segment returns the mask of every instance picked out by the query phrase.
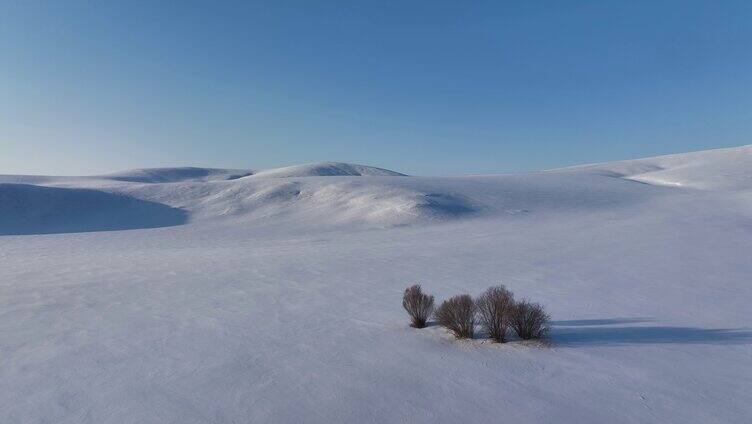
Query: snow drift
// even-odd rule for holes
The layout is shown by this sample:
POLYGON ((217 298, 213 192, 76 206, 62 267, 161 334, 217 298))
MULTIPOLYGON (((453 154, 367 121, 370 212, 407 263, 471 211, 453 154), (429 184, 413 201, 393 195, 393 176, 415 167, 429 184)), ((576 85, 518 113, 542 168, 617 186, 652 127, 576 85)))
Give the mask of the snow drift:
POLYGON ((161 227, 184 224, 188 215, 183 211, 161 204, 95 190, 45 187, 22 184, 0 184, 0 235, 42 234, 118 230, 161 227))

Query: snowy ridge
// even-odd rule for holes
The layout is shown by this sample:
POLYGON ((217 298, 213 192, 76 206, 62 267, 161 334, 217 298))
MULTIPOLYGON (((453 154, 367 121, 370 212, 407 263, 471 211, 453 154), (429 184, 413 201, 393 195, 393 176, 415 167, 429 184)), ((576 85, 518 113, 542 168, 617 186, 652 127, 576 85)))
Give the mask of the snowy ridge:
POLYGON ((166 183, 192 181, 195 182, 202 181, 231 180, 247 176, 254 173, 250 170, 185 167, 179 167, 175 168, 149 168, 137 169, 99 176, 99 178, 128 182, 147 183, 166 183))
POLYGON ((260 171, 253 175, 254 178, 283 178, 300 177, 323 176, 405 176, 404 174, 380 168, 368 166, 353 164, 334 162, 323 162, 291 166, 260 171))
POLYGON ((270 178, 244 178, 234 181, 206 184, 156 185, 145 187, 122 187, 117 190, 127 195, 161 203, 189 211, 195 219, 225 219, 229 217, 240 218, 250 221, 263 217, 269 217, 289 221, 305 221, 318 220, 322 226, 356 222, 390 226, 449 219, 477 212, 478 205, 473 204, 468 198, 447 187, 433 189, 431 184, 421 183, 420 179, 394 179, 390 177, 375 177, 368 179, 344 177, 338 180, 325 177, 270 178))
POLYGON ((389 170, 363 165, 333 162, 321 162, 255 171, 248 169, 231 169, 188 167, 164 168, 149 168, 137 169, 93 177, 94 178, 130 182, 147 183, 201 182, 229 180, 247 177, 262 178, 281 178, 323 176, 403 176, 405 175, 389 170))

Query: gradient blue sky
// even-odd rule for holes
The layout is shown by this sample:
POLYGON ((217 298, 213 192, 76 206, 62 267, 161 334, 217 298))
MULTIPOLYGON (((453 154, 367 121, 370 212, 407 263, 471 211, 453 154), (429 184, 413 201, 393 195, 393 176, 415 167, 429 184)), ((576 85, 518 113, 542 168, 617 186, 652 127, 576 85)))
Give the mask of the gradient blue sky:
POLYGON ((92 174, 138 167, 195 165, 199 166, 261 168, 316 161, 344 161, 375 165, 413 174, 437 175, 521 171, 752 143, 752 1, 561 1, 541 2, 345 1, 257 2, 49 1, 0 1, 0 173, 92 174))

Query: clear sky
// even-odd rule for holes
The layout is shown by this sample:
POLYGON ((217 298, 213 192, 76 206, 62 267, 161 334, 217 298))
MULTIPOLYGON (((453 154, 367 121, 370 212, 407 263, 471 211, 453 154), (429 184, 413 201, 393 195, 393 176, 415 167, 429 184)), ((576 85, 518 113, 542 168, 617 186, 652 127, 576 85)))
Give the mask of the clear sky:
POLYGON ((752 143, 752 1, 454 1, 270 1, 266 2, 162 1, 30 1, 0 0, 0 174, 17 173, 82 175, 153 166, 198 166, 260 168, 319 161, 343 161, 375 165, 413 174, 434 175, 521 171, 752 143))

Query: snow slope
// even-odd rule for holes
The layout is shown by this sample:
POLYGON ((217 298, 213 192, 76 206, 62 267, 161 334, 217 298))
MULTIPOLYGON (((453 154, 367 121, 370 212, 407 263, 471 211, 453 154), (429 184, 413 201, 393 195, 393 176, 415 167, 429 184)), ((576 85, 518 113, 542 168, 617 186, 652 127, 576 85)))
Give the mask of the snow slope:
POLYGON ((59 188, 20 184, 8 184, 0 183, 0 235, 62 233, 149 228, 184 224, 188 216, 185 211, 161 204, 96 190, 87 189, 59 188))
POLYGON ((597 170, 610 172, 615 175, 652 184, 698 188, 702 189, 747 190, 752 186, 752 145, 742 147, 662 156, 658 157, 576 167, 570 169, 585 170, 597 170))
MULTIPOLYGON (((185 225, 98 232, 0 236, 0 423, 117 423, 362 422, 675 423, 745 423, 752 414, 752 284, 752 195, 750 146, 523 174, 444 178, 338 175, 284 172, 232 179, 193 177, 170 182, 117 180, 104 177, 0 177, 21 192, 54 188, 59 203, 79 190, 155 204, 185 213, 185 225), (412 330, 400 304, 403 287, 417 281, 440 299, 458 293, 477 294, 501 280, 518 295, 545 303, 555 322, 549 346, 454 340, 440 327, 412 330)), ((0 221, 20 214, 33 229, 32 211, 57 208, 30 195, 28 203, 18 200, 13 208, 0 205, 0 221)), ((100 212, 99 203, 86 200, 76 214, 100 212)))

